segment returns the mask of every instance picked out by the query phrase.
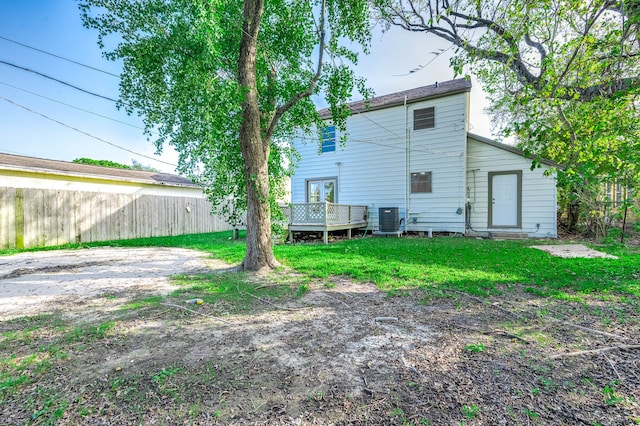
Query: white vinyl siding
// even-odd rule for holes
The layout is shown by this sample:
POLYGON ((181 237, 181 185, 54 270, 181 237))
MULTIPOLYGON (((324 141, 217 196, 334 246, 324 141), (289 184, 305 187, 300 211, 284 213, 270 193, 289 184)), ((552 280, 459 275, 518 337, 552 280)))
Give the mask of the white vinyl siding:
MULTIPOLYGON (((544 165, 540 168, 530 170, 531 161, 517 154, 480 141, 470 137, 468 145, 467 176, 467 181, 468 196, 471 203, 471 226, 475 231, 482 232, 489 231, 500 232, 497 228, 488 229, 488 197, 489 173, 518 170, 522 171, 522 195, 521 210, 522 220, 520 232, 526 233, 533 238, 557 238, 556 225, 556 201, 555 178, 544 176, 544 172, 550 167, 544 165), (540 230, 537 229, 536 224, 540 224, 540 230)), ((512 228, 503 231, 512 232, 512 228)))
POLYGON ((407 230, 423 230, 464 232, 464 215, 456 214, 457 208, 464 208, 464 157, 466 149, 466 130, 467 92, 420 102, 354 114, 347 121, 348 134, 345 148, 337 147, 335 152, 318 154, 318 144, 313 142, 301 143, 312 138, 304 137, 294 143, 301 157, 292 181, 292 203, 302 203, 306 201, 306 181, 321 176, 337 176, 336 199, 345 204, 361 204, 369 206, 371 230, 378 230, 378 207, 398 207, 400 218, 406 218, 407 197, 412 217, 416 217, 416 223, 403 222, 407 230), (407 194, 410 190, 410 172, 432 171, 432 193, 407 194), (435 129, 413 131, 413 110, 435 106, 435 129), (407 128, 409 128, 410 146, 410 156, 407 164, 407 128))
POLYGON ((464 206, 464 185, 466 145, 466 118, 468 95, 464 93, 409 105, 409 111, 435 106, 435 128, 426 130, 410 130, 410 152, 408 180, 411 172, 432 171, 432 193, 410 193, 409 202, 409 213, 407 221, 407 231, 429 231, 464 232, 464 214, 457 214, 464 206))

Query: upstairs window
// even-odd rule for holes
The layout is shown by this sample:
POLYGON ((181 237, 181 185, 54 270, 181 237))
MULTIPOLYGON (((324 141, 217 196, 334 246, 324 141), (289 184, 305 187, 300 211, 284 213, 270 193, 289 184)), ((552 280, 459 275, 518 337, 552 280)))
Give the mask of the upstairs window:
POLYGON ((329 152, 334 152, 336 149, 336 131, 335 126, 326 126, 322 131, 322 140, 321 151, 322 153, 329 152))
POLYGON ((417 172, 415 173, 411 173, 411 193, 432 193, 432 172, 417 172))
POLYGON ((435 127, 435 107, 430 107, 428 108, 414 110, 414 130, 417 130, 433 128, 435 127))

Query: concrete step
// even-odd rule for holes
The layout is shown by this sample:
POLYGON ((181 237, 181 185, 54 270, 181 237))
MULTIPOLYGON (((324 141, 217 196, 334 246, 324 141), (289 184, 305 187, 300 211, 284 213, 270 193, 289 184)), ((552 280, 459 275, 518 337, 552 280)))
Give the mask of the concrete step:
POLYGON ((528 235, 526 233, 510 232, 489 232, 489 237, 490 239, 501 240, 519 240, 528 239, 528 235))

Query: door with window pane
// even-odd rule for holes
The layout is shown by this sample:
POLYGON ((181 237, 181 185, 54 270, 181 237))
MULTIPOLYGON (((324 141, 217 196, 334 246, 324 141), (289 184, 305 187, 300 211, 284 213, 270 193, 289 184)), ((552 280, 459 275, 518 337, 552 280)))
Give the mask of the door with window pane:
POLYGON ((320 180, 312 180, 308 181, 307 186, 307 198, 308 202, 312 203, 325 202, 336 202, 335 195, 336 179, 322 179, 320 180))

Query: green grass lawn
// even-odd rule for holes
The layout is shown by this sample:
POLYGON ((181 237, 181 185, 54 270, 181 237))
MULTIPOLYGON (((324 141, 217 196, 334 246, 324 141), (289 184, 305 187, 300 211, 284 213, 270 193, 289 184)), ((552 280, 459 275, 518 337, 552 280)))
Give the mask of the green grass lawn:
MULTIPOLYGON (((355 280, 375 283, 381 289, 391 291, 407 288, 440 289, 454 289, 480 295, 498 292, 511 285, 522 285, 529 291, 544 296, 566 297, 578 293, 619 293, 640 296, 640 251, 636 248, 615 245, 603 246, 597 249, 617 255, 620 259, 566 259, 554 257, 544 252, 529 248, 531 241, 500 241, 441 237, 428 239, 409 238, 393 239, 368 238, 338 242, 327 245, 319 244, 276 245, 274 249, 277 258, 285 265, 311 278, 324 279, 333 276, 344 276, 355 280)), ((85 244, 81 246, 168 246, 198 249, 211 253, 211 256, 232 263, 239 263, 244 255, 244 240, 233 240, 230 232, 139 239, 85 244)), ((6 250, 0 254, 10 254, 6 250)), ((78 247, 74 245, 65 248, 78 247)))
MULTIPOLYGON (((408 394, 413 401, 442 394, 431 382, 469 383, 456 396, 463 421, 474 421, 501 409, 486 399, 477 402, 468 396, 495 392, 515 405, 504 408, 517 423, 553 420, 558 404, 572 404, 604 418, 611 413, 637 418, 632 392, 632 357, 618 363, 618 369, 630 384, 625 387, 612 380, 608 362, 549 362, 548 356, 614 344, 599 329, 636 340, 640 309, 640 248, 618 245, 596 246, 620 259, 564 259, 527 247, 540 241, 501 241, 441 237, 437 238, 367 238, 324 244, 286 244, 273 247, 278 260, 298 273, 276 273, 259 279, 245 273, 216 273, 172 276, 177 289, 168 295, 141 293, 120 295, 106 291, 101 302, 82 305, 83 316, 55 311, 5 320, 0 323, 0 405, 25 421, 16 424, 88 424, 92 418, 109 418, 114 413, 140 420, 145 413, 168 419, 203 419, 202 413, 227 421, 231 408, 224 398, 201 400, 201 390, 241 396, 255 408, 246 418, 255 420, 264 402, 256 406, 251 389, 279 389, 288 383, 288 374, 271 371, 276 364, 258 361, 276 355, 275 348, 291 346, 293 353, 306 346, 300 336, 317 338, 307 356, 319 354, 313 370, 320 370, 348 345, 334 341, 325 324, 343 321, 351 326, 337 329, 336 333, 353 333, 348 339, 368 339, 371 319, 387 308, 408 318, 403 326, 410 331, 411 318, 442 332, 443 339, 429 343, 458 361, 448 362, 417 345, 409 361, 422 360, 420 371, 435 379, 414 381, 415 376, 401 364, 388 394, 376 394, 374 407, 387 404, 372 424, 407 424, 404 409, 395 404, 408 394), (328 294, 336 276, 373 283, 388 294, 383 308, 378 306, 375 298, 355 293, 344 302, 341 293, 328 294), (316 289, 336 302, 330 307, 309 305, 285 311, 289 303, 316 289), (279 324, 285 334, 266 345, 250 343, 275 331, 267 319, 286 318, 279 324), (104 369, 98 365, 114 357, 122 360, 104 369), (185 362, 186 350, 203 357, 185 362), (202 304, 184 305, 190 299, 202 299, 202 304), (533 406, 519 400, 530 394, 533 406), (494 381, 511 384, 507 387, 494 387, 494 381), (420 303, 436 309, 415 309, 420 303), (522 298, 522 291, 536 294, 522 298), (75 381, 60 380, 60 374, 75 381), (475 383, 469 377, 481 377, 475 383)), ((234 265, 243 260, 245 240, 233 240, 231 232, 104 242, 51 248, 47 250, 108 246, 133 247, 161 246, 197 249, 234 265)), ((332 410, 314 403, 334 399, 306 386, 297 397, 297 404, 331 422, 332 410)), ((443 397, 440 412, 449 418, 452 412, 443 397)), ((372 377, 388 377, 388 361, 382 373, 372 377)), ((419 324, 414 340, 424 338, 419 324)), ((0 255, 17 253, 4 250, 0 255)))

